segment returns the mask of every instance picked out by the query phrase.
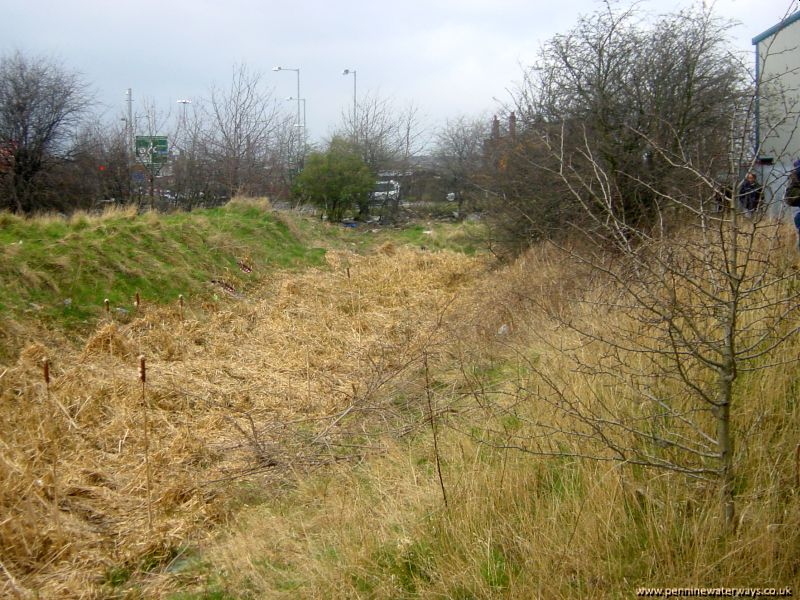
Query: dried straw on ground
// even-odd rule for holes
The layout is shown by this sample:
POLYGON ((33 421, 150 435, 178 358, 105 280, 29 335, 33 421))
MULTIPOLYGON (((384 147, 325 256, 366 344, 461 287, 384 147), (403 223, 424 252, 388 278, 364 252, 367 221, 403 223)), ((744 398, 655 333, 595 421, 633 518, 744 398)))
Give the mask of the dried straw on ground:
POLYGON ((326 444, 351 411, 366 410, 394 384, 396 375, 411 367, 422 351, 441 342, 445 333, 441 320, 451 317, 460 296, 485 268, 480 260, 448 253, 434 254, 387 246, 371 258, 338 252, 327 255, 330 268, 277 276, 247 298, 221 300, 215 313, 193 312, 188 298, 184 320, 178 307, 146 308, 127 324, 104 321, 78 352, 66 344, 31 343, 13 364, 0 369, 0 597, 100 597, 115 569, 144 569, 147 564, 167 564, 179 546, 192 536, 200 535, 225 515, 224 491, 232 478, 257 473, 279 474, 338 457, 326 444), (147 356, 147 381, 144 390, 150 420, 149 461, 153 476, 152 505, 154 524, 149 529, 144 449, 142 387, 137 377, 137 355, 147 356), (49 358, 51 382, 47 390, 40 364, 49 358))

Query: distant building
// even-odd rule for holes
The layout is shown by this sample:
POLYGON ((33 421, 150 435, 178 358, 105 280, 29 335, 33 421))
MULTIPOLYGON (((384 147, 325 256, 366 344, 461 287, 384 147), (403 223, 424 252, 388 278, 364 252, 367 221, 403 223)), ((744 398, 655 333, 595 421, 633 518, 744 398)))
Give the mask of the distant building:
POLYGON ((495 115, 492 121, 489 138, 484 140, 483 146, 484 162, 484 167, 491 169, 495 169, 504 170, 510 153, 512 152, 517 141, 517 118, 515 113, 511 112, 508 117, 507 126, 505 131, 501 133, 501 124, 499 118, 495 115))
POLYGON ((782 199, 786 176, 795 160, 800 159, 800 11, 797 11, 779 23, 752 39, 756 52, 756 135, 757 161, 761 169, 760 177, 767 187, 767 199, 777 203, 782 199))

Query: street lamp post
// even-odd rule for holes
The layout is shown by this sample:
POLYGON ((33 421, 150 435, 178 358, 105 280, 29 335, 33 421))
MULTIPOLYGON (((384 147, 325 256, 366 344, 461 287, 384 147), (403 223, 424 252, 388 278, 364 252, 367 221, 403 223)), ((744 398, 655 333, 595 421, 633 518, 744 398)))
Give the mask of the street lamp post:
MULTIPOLYGON (((186 121, 186 111, 187 105, 193 102, 189 99, 179 99, 175 102, 183 105, 182 123, 183 131, 184 136, 187 130, 186 121)), ((180 134, 180 125, 178 131, 180 134)), ((178 135, 176 132, 176 137, 178 135)))
POLYGON ((297 78, 297 123, 299 126, 301 122, 300 119, 300 68, 289 68, 278 66, 273 67, 273 71, 292 71, 296 72, 297 78))
POLYGON ((357 142, 357 71, 353 69, 344 69, 342 73, 345 76, 351 74, 353 75, 353 121, 354 141, 357 142))
POLYGON ((296 98, 291 96, 286 98, 287 101, 291 101, 298 100, 302 103, 303 107, 302 116, 302 124, 296 125, 303 128, 305 133, 306 125, 306 98, 296 98))
POLYGON ((128 138, 128 148, 132 158, 131 163, 133 163, 135 155, 134 130, 133 115, 132 109, 133 101, 132 88, 128 88, 126 92, 127 114, 128 112, 127 120, 128 132, 127 130, 128 138))
POLYGON ((180 99, 175 102, 183 105, 183 121, 185 127, 186 119, 186 109, 187 105, 192 103, 193 102, 189 99, 180 99))

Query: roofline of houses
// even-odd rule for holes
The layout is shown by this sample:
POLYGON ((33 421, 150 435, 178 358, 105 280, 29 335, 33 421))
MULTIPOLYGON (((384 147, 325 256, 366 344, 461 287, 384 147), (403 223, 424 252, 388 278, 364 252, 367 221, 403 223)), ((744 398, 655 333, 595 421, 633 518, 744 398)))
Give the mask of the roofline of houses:
POLYGON ((756 45, 765 39, 777 33, 789 25, 800 19, 800 10, 795 12, 780 22, 752 39, 752 44, 756 45))

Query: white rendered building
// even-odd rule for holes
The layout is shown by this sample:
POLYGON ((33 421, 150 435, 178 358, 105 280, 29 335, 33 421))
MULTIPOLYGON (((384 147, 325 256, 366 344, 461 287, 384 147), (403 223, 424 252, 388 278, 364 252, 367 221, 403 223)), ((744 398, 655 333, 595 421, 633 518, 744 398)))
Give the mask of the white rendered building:
POLYGON ((751 40, 756 50, 756 134, 757 162, 760 171, 759 178, 766 186, 765 200, 771 203, 771 212, 779 213, 787 176, 794 162, 800 158, 800 11, 797 11, 751 40))

